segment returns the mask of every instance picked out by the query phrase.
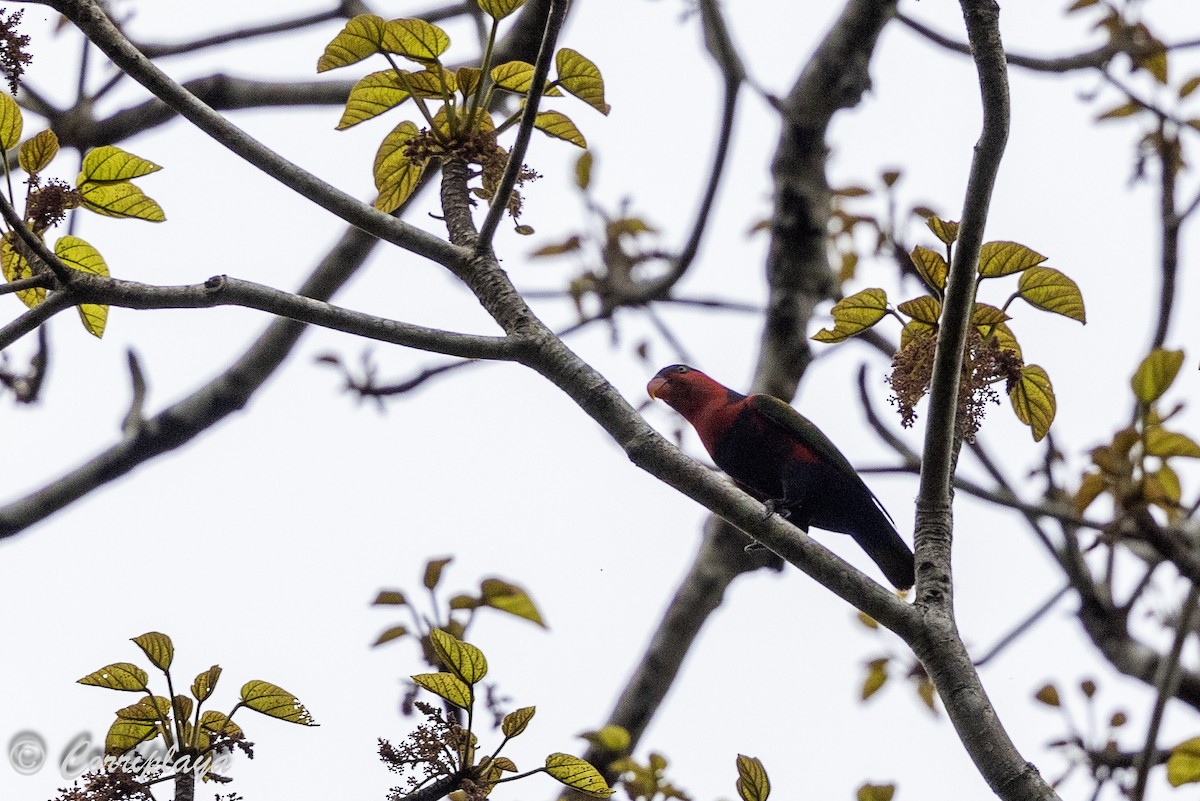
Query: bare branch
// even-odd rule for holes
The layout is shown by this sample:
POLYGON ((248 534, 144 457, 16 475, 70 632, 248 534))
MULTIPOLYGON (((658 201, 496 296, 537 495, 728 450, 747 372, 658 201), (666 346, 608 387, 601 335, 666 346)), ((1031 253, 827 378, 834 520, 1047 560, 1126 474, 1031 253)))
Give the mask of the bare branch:
POLYGON ((340 3, 335 8, 325 11, 268 24, 233 30, 185 42, 164 44, 140 42, 135 44, 148 59, 189 53, 234 42, 241 43, 254 38, 296 30, 346 16, 346 3, 340 3))

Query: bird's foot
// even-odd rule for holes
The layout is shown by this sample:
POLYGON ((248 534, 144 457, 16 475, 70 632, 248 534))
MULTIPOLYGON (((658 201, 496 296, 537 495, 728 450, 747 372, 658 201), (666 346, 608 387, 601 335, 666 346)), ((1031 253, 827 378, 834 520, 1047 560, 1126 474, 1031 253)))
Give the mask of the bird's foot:
POLYGON ((778 514, 784 519, 803 531, 807 532, 809 526, 801 504, 794 501, 790 502, 785 499, 768 499, 764 504, 765 511, 764 520, 774 514, 778 514))

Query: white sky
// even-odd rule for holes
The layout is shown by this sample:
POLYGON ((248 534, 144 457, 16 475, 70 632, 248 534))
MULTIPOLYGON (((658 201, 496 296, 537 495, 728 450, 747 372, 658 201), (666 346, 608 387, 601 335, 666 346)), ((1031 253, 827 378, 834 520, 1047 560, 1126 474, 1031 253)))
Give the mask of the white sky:
MULTIPOLYGON (((299 695, 322 726, 307 730, 240 711, 258 758, 237 763, 233 788, 248 798, 380 798, 395 782, 374 755, 377 736, 401 740, 412 723, 396 714, 401 677, 426 670, 410 641, 369 650, 377 633, 408 616, 367 606, 382 586, 416 591, 427 558, 455 554, 443 586, 453 594, 495 574, 527 586, 551 630, 484 613, 472 632, 513 706, 537 705, 531 729, 505 752, 526 770, 551 751, 583 752, 578 732, 601 725, 691 558, 705 511, 633 467, 603 433, 555 389, 517 365, 485 365, 430 384, 378 413, 341 392, 337 375, 312 361, 330 350, 356 362, 365 344, 339 334, 309 331, 290 362, 239 416, 0 546, 0 637, 8 645, 0 671, 0 743, 27 728, 43 734, 53 758, 81 730, 103 737, 115 710, 135 699, 73 683, 108 662, 145 660, 128 638, 156 629, 175 638, 177 686, 217 662, 226 669, 212 709, 229 708, 244 680, 265 678, 299 695)), ((737 752, 762 757, 778 797, 848 799, 863 780, 899 782, 899 800, 976 798, 987 791, 944 716, 934 719, 899 676, 865 706, 856 702, 866 660, 902 647, 853 623, 853 610, 795 570, 739 580, 709 624, 637 754, 666 753, 671 780, 698 799, 732 798, 737 752)), ((1140 122, 1090 123, 1119 97, 1090 74, 1063 79, 1013 72, 1013 127, 987 235, 1029 244, 1081 285, 1089 326, 1017 306, 1013 325, 1029 359, 1048 369, 1059 397, 1055 437, 1074 469, 1129 416, 1128 378, 1149 343, 1157 288, 1154 187, 1128 186, 1140 122)), ((602 68, 613 113, 606 119, 568 97, 554 104, 578 123, 596 152, 595 194, 611 209, 625 196, 673 248, 685 239, 716 131, 720 85, 684 6, 674 0, 579 2, 559 44, 582 51, 602 68)), ((293 289, 345 227, 179 121, 120 145, 165 167, 139 182, 169 216, 162 226, 84 216, 76 232, 99 248, 116 276, 165 284, 198 282, 217 272, 293 289)), ((17 497, 113 442, 129 399, 124 350, 135 348, 148 375, 152 413, 222 369, 268 321, 250 310, 115 311, 103 342, 94 341, 68 313, 52 322, 53 367, 41 404, 0 414, 8 499, 17 497)), ((872 70, 876 91, 832 128, 831 183, 870 183, 883 168, 902 167, 901 199, 957 214, 980 113, 970 60, 936 50, 896 24, 884 33, 872 70)), ((1070 600, 983 671, 984 683, 1022 752, 1053 779, 1063 766, 1043 745, 1066 734, 1059 717, 1030 699, 1044 681, 1098 677, 1097 719, 1123 707, 1134 713, 1123 746, 1140 745, 1152 694, 1108 670, 1072 621, 1070 600)), ((1062 582, 1020 519, 961 498, 956 510, 958 605, 963 636, 980 654, 1062 582)), ((779 132, 774 112, 747 92, 726 182, 701 255, 680 292, 762 302, 765 237, 745 233, 771 210, 768 166, 779 132)), ((338 108, 231 113, 232 120, 314 173, 369 199, 376 143, 402 115, 335 133, 338 108)), ((336 300, 349 307, 440 327, 492 333, 495 327, 443 269, 386 247, 336 300)), ((538 136, 528 159, 546 176, 526 192, 530 240, 502 226, 496 249, 524 288, 561 288, 579 269, 569 260, 528 260, 528 252, 583 225, 571 177, 576 148, 538 136)), ((885 360, 851 342, 813 365, 795 402, 859 465, 893 463, 858 411, 853 375, 866 359, 877 408, 886 411, 885 360)), ((728 4, 729 23, 749 69, 761 84, 783 95, 841 3, 728 4)), ((749 382, 760 327, 755 316, 661 309, 700 367, 736 388, 749 382)), ((289 37, 162 64, 181 81, 220 70, 237 76, 307 80, 336 23, 289 37)), ((657 367, 678 360, 640 313, 621 313, 619 346, 598 326, 569 341, 636 404, 657 367), (632 355, 641 340, 652 343, 648 365, 632 355)), ((278 17, 278 4, 254 0, 136 4, 132 32, 156 42, 278 17)), ((1055 55, 1096 46, 1089 19, 1064 20, 1058 3, 1009 2, 1003 12, 1005 43, 1016 52, 1055 55)), ((27 80, 64 105, 71 98, 78 43, 48 34, 49 11, 25 7, 37 54, 27 80)), ((982 434, 1018 482, 1042 455, 1005 405, 992 411, 982 434)), ((1172 347, 1197 342, 1196 293, 1185 245, 1172 347)), ((51 768, 25 778, 0 765, 0 798, 50 798, 63 781, 51 768)), ((908 536, 916 479, 872 476, 869 481, 908 536)), ((1190 3, 1163 0, 1144 9, 1168 40, 1197 35, 1190 3)), ((404 377, 441 358, 370 344, 385 377, 404 377)), ((960 38, 961 14, 951 0, 922 0, 905 10, 960 38)), ((1169 745, 1196 733, 1196 713, 1170 706, 1161 742, 1169 745)), ((545 777, 497 790, 493 798, 552 798, 557 788, 545 777)), ((852 288, 880 285, 902 301, 891 266, 871 264, 852 288)), ((1172 398, 1197 396, 1196 352, 1190 349, 1172 398)), ((849 538, 817 533, 823 542, 875 575, 849 538)), ((98 110, 106 114, 144 96, 129 82, 98 110)), ((537 306, 553 326, 574 322, 569 302, 537 306)), ((424 4, 378 3, 388 18, 417 14, 424 4)), ((452 28, 454 57, 473 52, 467 27, 452 28)), ((646 414, 665 433, 678 424, 662 405, 646 414)), ((444 236, 425 206, 407 219, 444 236)), ((1197 437, 1196 412, 1186 409, 1175 425, 1197 437)), ((367 63, 332 74, 345 79, 382 67, 367 63)), ((69 180, 78 166, 64 153, 55 170, 69 180)), ((16 299, 4 299, 4 320, 21 311, 16 299)), ((1078 692, 1064 694, 1084 722, 1078 692)), ((1012 287, 983 290, 1001 303, 1012 287)), ((933 244, 914 224, 910 242, 933 244)))

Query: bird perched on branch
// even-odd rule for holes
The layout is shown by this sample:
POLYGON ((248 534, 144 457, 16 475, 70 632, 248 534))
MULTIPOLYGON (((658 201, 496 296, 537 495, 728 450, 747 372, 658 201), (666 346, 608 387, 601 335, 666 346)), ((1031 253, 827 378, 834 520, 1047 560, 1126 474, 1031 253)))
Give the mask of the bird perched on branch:
POLYGON ((727 388, 700 371, 684 365, 672 365, 661 369, 646 387, 650 397, 666 402, 692 424, 715 464, 747 492, 806 532, 810 526, 851 535, 896 587, 905 590, 914 584, 914 557, 881 504, 836 446, 810 421, 780 399, 761 394, 746 396, 727 388))

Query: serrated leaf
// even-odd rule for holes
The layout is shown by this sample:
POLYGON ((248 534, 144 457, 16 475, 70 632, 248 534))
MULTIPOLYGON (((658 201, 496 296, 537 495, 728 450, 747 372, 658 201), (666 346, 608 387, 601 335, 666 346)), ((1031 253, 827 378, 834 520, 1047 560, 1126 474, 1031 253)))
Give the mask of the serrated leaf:
MULTIPOLYGON (((10 231, 0 236, 0 269, 3 273, 5 280, 10 283, 34 276, 31 264, 15 247, 16 232, 10 231)), ((34 307, 45 300, 47 292, 44 286, 20 291, 16 293, 18 298, 30 308, 34 307)))
POLYGON ((385 137, 376 154, 373 169, 374 178, 379 195, 374 204, 376 208, 387 213, 393 212, 409 199, 417 187, 425 168, 425 163, 414 164, 407 155, 407 145, 419 132, 415 124, 410 121, 403 121, 385 137))
POLYGON ((157 721, 169 718, 171 711, 171 702, 167 698, 160 696, 146 697, 134 704, 117 710, 117 717, 122 719, 141 722, 157 721))
POLYGON ((1165 431, 1161 426, 1148 427, 1145 433, 1145 447, 1147 455, 1163 458, 1178 457, 1200 458, 1200 446, 1193 439, 1182 433, 1165 431))
POLYGON ((434 559, 427 562, 423 578, 423 583, 426 588, 431 590, 435 589, 440 581, 444 567, 452 561, 452 557, 434 559))
POLYGON ((868 670, 861 689, 861 699, 864 701, 868 699, 884 686, 889 677, 888 668, 888 662, 886 658, 871 660, 867 666, 868 670))
POLYGON ((515 710, 504 716, 501 726, 502 733, 508 738, 515 737, 522 734, 534 716, 536 710, 535 707, 524 707, 515 710))
POLYGON ((1189 96, 1198 88, 1200 88, 1200 75, 1196 75, 1185 81, 1180 87, 1178 94, 1179 98, 1183 99, 1189 96))
POLYGON ((1070 278, 1061 272, 1052 268, 1038 266, 1029 268, 1022 273, 1018 285, 1018 291, 1021 297, 1035 307, 1051 312, 1063 315, 1086 324, 1086 316, 1083 299, 1077 284, 1070 278))
POLYGON ((462 641, 442 629, 433 629, 430 633, 430 639, 435 651, 445 666, 468 685, 474 685, 486 676, 488 668, 487 661, 482 651, 474 645, 462 641))
POLYGON ((80 176, 77 183, 92 182, 98 183, 126 181, 159 171, 162 167, 146 159, 137 156, 112 145, 106 145, 89 150, 83 159, 80 176))
POLYGON ((243 734, 243 729, 222 713, 210 710, 200 714, 200 727, 215 735, 224 735, 234 738, 240 738, 243 734))
POLYGON ((1142 110, 1142 106, 1135 102, 1130 101, 1118 105, 1107 110, 1096 116, 1095 121, 1103 121, 1128 117, 1142 110))
POLYGON ((534 127, 548 135, 574 144, 581 148, 587 149, 586 140, 576 126, 567 116, 556 111, 539 112, 535 117, 534 127))
POLYGON ((936 299, 928 295, 924 295, 897 305, 897 310, 915 320, 932 326, 937 324, 940 318, 941 303, 936 299))
POLYGON ((606 115, 610 112, 610 106, 604 101, 604 83, 599 70, 594 63, 576 51, 568 48, 562 48, 554 55, 558 76, 557 83, 566 91, 606 115))
MULTIPOLYGON (((60 238, 55 245, 55 253, 64 264, 74 269, 94 275, 105 277, 109 276, 109 270, 103 258, 95 248, 80 238, 68 235, 60 238)), ((108 305, 84 303, 77 306, 84 328, 95 337, 101 338, 106 327, 108 312, 108 305)), ((165 646, 170 647, 170 640, 164 635, 157 635, 167 640, 165 646)), ((147 650, 147 655, 153 663, 154 658, 147 650)), ((137 643, 145 649, 141 642, 135 639, 137 643)), ((142 636, 147 637, 154 633, 142 636)), ((154 663, 162 669, 166 669, 154 663)))
POLYGON ((1169 388, 1177 376, 1184 359, 1184 352, 1156 349, 1142 360, 1131 380, 1132 390, 1140 403, 1149 404, 1161 397, 1169 388))
POLYGON ((957 239, 959 228, 959 223, 952 221, 944 221, 936 215, 931 215, 926 220, 926 225, 937 238, 945 244, 950 245, 954 243, 957 239))
POLYGON ((1200 782, 1200 737, 1187 740, 1172 749, 1167 762, 1167 775, 1168 781, 1174 788, 1186 784, 1200 782))
POLYGON ((105 754, 111 756, 119 756, 128 752, 141 743, 155 738, 158 732, 157 724, 117 718, 110 727, 105 737, 105 754))
POLYGON ((531 598, 522 587, 493 577, 481 581, 481 603, 485 605, 532 622, 544 628, 547 626, 531 598))
POLYGON ((358 81, 352 89, 347 99, 343 113, 336 127, 337 130, 343 130, 359 123, 377 116, 401 104, 410 97, 409 92, 401 85, 399 77, 394 70, 389 69, 368 74, 358 81))
POLYGON ((437 673, 418 674, 410 677, 414 683, 463 709, 470 709, 473 698, 473 689, 452 673, 437 673))
POLYGON ((23 120, 21 111, 15 100, 6 92, 0 92, 0 147, 5 151, 12 151, 19 143, 23 127, 23 120))
POLYGON ((1045 370, 1038 365, 1026 365, 1021 368, 1021 376, 1009 393, 1010 401, 1018 418, 1030 428, 1035 441, 1040 441, 1047 434, 1056 414, 1056 402, 1051 382, 1045 370))
POLYGON ((311 727, 317 725, 306 708, 295 696, 283 689, 266 681, 252 680, 243 685, 241 689, 241 703, 251 709, 274 718, 311 727))
POLYGON ((978 271, 979 275, 984 278, 1000 277, 1020 272, 1044 262, 1046 257, 1019 243, 1006 241, 985 242, 981 247, 979 256, 978 271))
MULTIPOLYGON (((131 639, 139 647, 155 667, 166 672, 172 663, 174 654, 173 644, 169 636, 158 632, 149 632, 131 639)), ((91 249, 98 260, 100 255, 91 249)), ((104 268, 103 274, 107 274, 107 268, 104 268)), ((72 263, 70 266, 81 269, 72 263)), ((83 240, 77 240, 84 245, 83 240)), ((101 258, 99 264, 104 264, 101 258)), ((62 245, 62 239, 58 243, 62 245)), ((88 272, 96 272, 89 269, 88 272)))
POLYGON ((856 801, 891 801, 895 793, 896 786, 894 784, 876 785, 867 783, 862 785, 856 792, 856 801))
POLYGON ((770 792, 770 783, 769 778, 761 761, 757 758, 739 754, 736 759, 736 765, 738 773, 736 788, 739 795, 744 801, 766 801, 770 792))
POLYGON ((868 288, 845 298, 834 305, 831 311, 835 324, 833 329, 823 329, 811 338, 817 341, 824 342, 839 342, 870 328, 887 314, 887 297, 884 290, 877 288, 868 288))
POLYGON ((138 219, 153 222, 165 222, 165 215, 158 203, 148 196, 137 186, 127 181, 121 181, 110 183, 99 183, 88 181, 81 181, 78 186, 85 208, 102 215, 115 218, 138 219))
POLYGON ((613 790, 608 786, 603 777, 591 764, 580 758, 562 753, 553 753, 546 757, 545 767, 548 774, 565 785, 585 794, 597 798, 607 798, 613 794, 613 790))
POLYGON ((400 55, 410 60, 425 63, 436 62, 437 58, 449 48, 450 38, 440 27, 420 19, 396 19, 383 23, 381 47, 384 51, 400 55))
POLYGON ((383 644, 392 640, 400 638, 408 634, 408 629, 402 625, 398 625, 390 628, 381 633, 373 645, 376 646, 383 644))
POLYGON ((122 691, 140 692, 147 690, 148 677, 144 670, 131 663, 113 663, 83 677, 77 683, 122 691))
POLYGON ((401 83, 412 91, 414 95, 424 98, 444 98, 457 91, 457 81, 454 73, 450 72, 435 64, 428 68, 418 72, 402 71, 401 83))
POLYGON ((491 70, 490 76, 497 88, 516 93, 526 93, 532 85, 532 80, 535 70, 535 65, 520 60, 507 62, 498 65, 491 70))
POLYGON ((192 694, 198 701, 202 702, 206 700, 213 692, 221 674, 222 670, 219 665, 213 665, 206 671, 202 672, 196 676, 191 687, 192 694))
POLYGON ((1035 699, 1044 704, 1054 707, 1060 706, 1060 701, 1059 694, 1056 687, 1052 684, 1046 684, 1035 693, 1035 699))
POLYGON ((364 14, 351 18, 337 35, 326 47, 317 64, 318 73, 356 63, 369 56, 381 51, 384 21, 381 17, 371 14, 364 14))
POLYGON ((1073 506, 1077 515, 1082 515, 1099 496, 1104 492, 1108 485, 1103 473, 1091 472, 1083 475, 1080 485, 1073 498, 1073 506))
POLYGON ((989 334, 991 328, 1005 322, 1011 318, 1002 310, 997 307, 988 304, 980 303, 975 303, 972 310, 971 323, 975 326, 988 329, 989 334))
POLYGON ((59 150, 58 138, 52 130, 43 130, 22 144, 19 151, 18 161, 21 168, 27 173, 32 174, 39 173, 49 165, 59 150))
POLYGON ((943 256, 937 252, 923 246, 916 246, 910 254, 910 259, 922 279, 933 289, 940 291, 945 289, 948 273, 948 266, 943 256))
POLYGON ((479 7, 486 13, 494 19, 498 21, 506 17, 524 5, 525 0, 478 0, 479 7))

